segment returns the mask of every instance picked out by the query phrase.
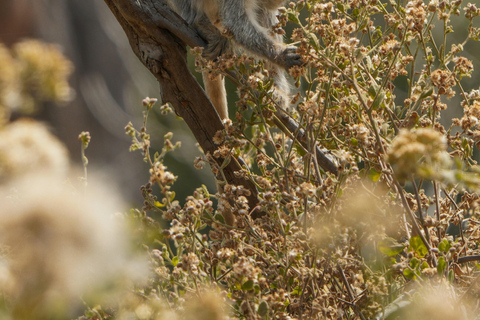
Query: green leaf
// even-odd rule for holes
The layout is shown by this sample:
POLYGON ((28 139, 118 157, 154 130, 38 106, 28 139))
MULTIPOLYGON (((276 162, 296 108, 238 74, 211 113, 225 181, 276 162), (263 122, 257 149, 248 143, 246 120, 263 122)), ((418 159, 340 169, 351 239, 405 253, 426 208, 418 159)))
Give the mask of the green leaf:
POLYGON ((287 223, 285 227, 285 231, 283 232, 288 233, 290 230, 291 224, 289 223, 287 223))
POLYGON ((253 288, 254 288, 254 290, 255 294, 259 294, 261 291, 261 289, 259 285, 257 284, 255 284, 253 288))
POLYGON ((437 272, 439 275, 443 275, 445 271, 447 265, 445 261, 444 257, 440 257, 438 260, 437 268, 437 272))
POLYGON ((373 168, 371 168, 368 173, 368 177, 372 182, 376 182, 380 179, 381 175, 381 172, 379 172, 373 168))
POLYGON ((428 253, 428 249, 427 248, 419 236, 415 236, 410 239, 410 249, 412 249, 418 256, 423 257, 428 253))
POLYGON ((448 276, 448 281, 451 283, 453 283, 454 279, 454 272, 452 268, 450 271, 449 269, 448 276))
POLYGON ((209 198, 210 196, 208 189, 206 185, 202 184, 201 189, 203 190, 205 197, 209 198))
POLYGON ((419 98, 419 100, 421 100, 432 95, 433 93, 433 87, 431 87, 428 91, 424 92, 422 92, 419 98))
POLYGON ((376 84, 372 84, 368 89, 368 93, 371 98, 373 98, 377 95, 377 91, 381 88, 380 86, 376 84))
POLYGON ((306 153, 302 147, 300 145, 296 144, 295 145, 295 149, 298 154, 303 157, 306 153))
POLYGON ((415 279, 416 275, 415 274, 412 270, 407 268, 407 269, 404 270, 403 273, 406 278, 411 280, 415 279))
POLYGON ((261 301, 258 307, 258 314, 264 317, 268 314, 268 311, 269 307, 267 302, 265 301, 261 301))
POLYGON ((214 218, 215 220, 220 222, 221 223, 225 224, 225 221, 223 215, 219 213, 216 213, 214 216, 214 218))
POLYGON ((155 206, 160 208, 165 207, 165 204, 160 203, 159 201, 155 201, 154 204, 155 206))
POLYGON ((376 110, 380 107, 383 102, 385 98, 385 94, 384 90, 380 90, 376 98, 372 104, 371 108, 372 110, 376 110))
POLYGON ((241 288, 246 291, 252 290, 254 285, 254 281, 252 280, 246 280, 248 281, 244 282, 241 288))
POLYGON ((292 12, 288 12, 287 14, 288 18, 288 20, 294 23, 299 24, 300 24, 300 22, 296 14, 292 12))
POLYGON ((342 190, 344 189, 339 189, 337 193, 337 196, 340 197, 342 196, 344 191, 342 190))
POLYGON ((443 239, 438 245, 438 248, 440 252, 446 252, 450 249, 451 245, 451 244, 447 239, 443 239))
POLYGON ((302 290, 300 286, 296 286, 292 292, 291 294, 294 295, 296 295, 300 296, 302 292, 302 290))
POLYGON ((243 63, 239 65, 239 70, 241 74, 245 74, 246 70, 246 67, 243 63))
POLYGON ((420 269, 423 270, 429 267, 428 263, 425 261, 424 260, 420 266, 420 269))
POLYGON ((320 50, 320 44, 318 39, 315 34, 311 33, 310 32, 307 36, 309 42, 316 51, 320 50))
POLYGON ((391 257, 392 257, 398 254, 404 250, 405 246, 401 244, 398 243, 395 239, 391 238, 385 238, 379 242, 377 246, 380 252, 385 255, 391 257))
POLYGON ((420 260, 417 258, 412 258, 410 261, 410 265, 412 269, 416 269, 420 264, 420 260))
POLYGON ((172 258, 172 264, 174 267, 177 266, 177 265, 179 261, 179 260, 178 256, 176 256, 172 258))
POLYGON ((372 35, 372 39, 375 41, 376 41, 381 38, 383 34, 381 28, 379 27, 377 27, 373 33, 372 35))
POLYGON ((288 285, 291 286, 294 284, 295 279, 293 277, 289 277, 287 281, 288 285))

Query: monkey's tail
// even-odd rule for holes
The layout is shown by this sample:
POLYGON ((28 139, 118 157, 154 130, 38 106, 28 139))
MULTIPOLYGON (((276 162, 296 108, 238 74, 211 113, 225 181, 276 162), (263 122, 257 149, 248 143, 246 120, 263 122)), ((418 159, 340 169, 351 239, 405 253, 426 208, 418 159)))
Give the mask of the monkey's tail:
POLYGON ((216 110, 221 119, 223 120, 228 118, 228 106, 225 87, 225 81, 224 76, 219 74, 215 75, 207 71, 203 71, 202 74, 203 79, 206 93, 216 110))

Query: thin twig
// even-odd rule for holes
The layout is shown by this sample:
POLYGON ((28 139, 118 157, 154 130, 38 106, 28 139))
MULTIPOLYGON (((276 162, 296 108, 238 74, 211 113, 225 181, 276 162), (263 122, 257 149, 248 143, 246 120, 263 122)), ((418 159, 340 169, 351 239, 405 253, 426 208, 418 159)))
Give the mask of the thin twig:
POLYGON ((424 230, 427 241, 431 244, 431 241, 428 228, 426 226, 425 221, 423 216, 422 207, 421 201, 418 188, 414 179, 412 175, 411 181, 414 191, 414 193, 416 198, 418 210, 418 216, 420 220, 423 230, 424 230))
POLYGON ((340 273, 341 276, 345 286, 347 290, 347 292, 352 302, 353 307, 354 307, 355 312, 359 315, 362 320, 365 320, 365 318, 362 313, 360 309, 353 303, 354 300, 355 302, 355 297, 352 289, 347 279, 343 270, 339 264, 337 264, 337 268, 340 273))

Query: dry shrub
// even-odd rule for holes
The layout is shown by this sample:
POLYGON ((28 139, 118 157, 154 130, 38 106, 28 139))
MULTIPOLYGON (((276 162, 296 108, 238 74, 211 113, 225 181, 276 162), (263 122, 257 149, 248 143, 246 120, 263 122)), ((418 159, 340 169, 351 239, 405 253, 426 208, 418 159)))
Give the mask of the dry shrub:
MULTIPOLYGON (((162 149, 153 151, 147 128, 148 113, 155 111, 155 99, 144 99, 144 124, 139 130, 129 123, 125 130, 132 139, 131 150, 140 150, 149 167, 150 179, 141 188, 145 205, 131 212, 144 247, 150 254, 150 281, 120 298, 116 303, 89 307, 82 319, 222 319, 414 319, 473 318, 479 310, 469 297, 477 297, 479 224, 479 171, 475 158, 480 137, 480 90, 466 90, 463 79, 475 76, 473 63, 462 50, 467 43, 479 39, 478 19, 480 8, 457 1, 421 1, 388 2, 355 0, 327 2, 300 0, 280 10, 278 28, 292 22, 291 38, 306 64, 289 71, 299 89, 285 113, 302 131, 301 141, 276 127, 276 92, 263 65, 245 53, 221 58, 208 64, 199 57, 196 65, 217 72, 232 71, 240 75, 236 114, 214 138, 218 151, 195 159, 196 169, 208 163, 219 178, 223 168, 213 160, 224 156, 228 162, 241 155, 246 168, 236 173, 255 183, 259 195, 256 208, 249 207, 245 188, 218 181, 221 187, 214 195, 202 185, 185 199, 176 199, 174 188, 176 177, 164 162, 166 154, 180 147, 167 132, 162 149), (465 42, 451 35, 453 16, 460 15, 468 27, 465 42), (325 172, 317 162, 318 147, 338 166, 338 175, 325 172), (441 119, 447 108, 463 108, 462 119, 441 119), (447 32, 440 46, 433 31, 447 32), (264 215, 255 221, 250 215, 254 208, 264 215)), ((114 272, 105 259, 120 262, 122 241, 113 229, 100 229, 116 223, 95 220, 94 209, 77 204, 79 196, 69 196, 56 185, 44 190, 46 194, 8 209, 2 234, 2 263, 0 267, 0 283, 5 284, 8 305, 0 305, 5 314, 18 314, 20 302, 35 305, 38 318, 56 308, 55 301, 63 301, 82 291, 88 280, 84 265, 108 273, 114 272), (76 227, 90 224, 84 219, 92 219, 96 232, 87 235, 76 227), (41 255, 40 246, 50 247, 52 243, 65 245, 41 255), (41 292, 30 297, 24 284, 41 292), (53 196, 54 202, 43 205, 42 198, 53 196), (8 267, 17 258, 20 271, 8 267), (35 257, 38 265, 23 257, 35 257), (97 234, 110 234, 108 241, 97 234)), ((160 113, 168 117, 169 107, 161 106, 160 113)))

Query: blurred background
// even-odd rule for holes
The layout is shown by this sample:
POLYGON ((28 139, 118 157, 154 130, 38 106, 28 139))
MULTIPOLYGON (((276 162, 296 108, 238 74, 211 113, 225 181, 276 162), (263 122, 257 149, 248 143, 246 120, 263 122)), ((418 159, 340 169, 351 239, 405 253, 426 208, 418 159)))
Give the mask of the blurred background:
MULTIPOLYGON (((92 138, 86 154, 89 160, 89 171, 102 171, 122 193, 125 200, 133 205, 141 204, 140 186, 148 181, 148 165, 142 161, 140 151, 129 153, 130 139, 125 133, 124 128, 130 120, 136 129, 140 129, 142 122, 142 99, 146 97, 159 98, 159 87, 157 82, 134 55, 121 28, 103 1, 95 0, 0 0, 0 42, 10 48, 23 39, 36 39, 58 45, 61 51, 74 64, 74 72, 68 81, 74 92, 69 102, 59 103, 44 102, 27 116, 48 124, 52 132, 67 146, 71 161, 81 166, 79 134, 83 131, 89 131, 92 138)), ((202 184, 206 184, 210 190, 214 190, 214 181, 208 167, 202 170, 195 170, 192 165, 195 157, 201 154, 189 130, 182 121, 173 115, 161 117, 158 111, 160 104, 160 100, 150 114, 148 130, 152 137, 152 148, 162 148, 163 136, 170 131, 174 133, 172 142, 181 141, 183 146, 167 156, 165 163, 172 172, 179 177, 175 185, 178 200, 183 201, 185 197, 202 184)), ((25 113, 14 113, 10 119, 24 117, 25 113)))

